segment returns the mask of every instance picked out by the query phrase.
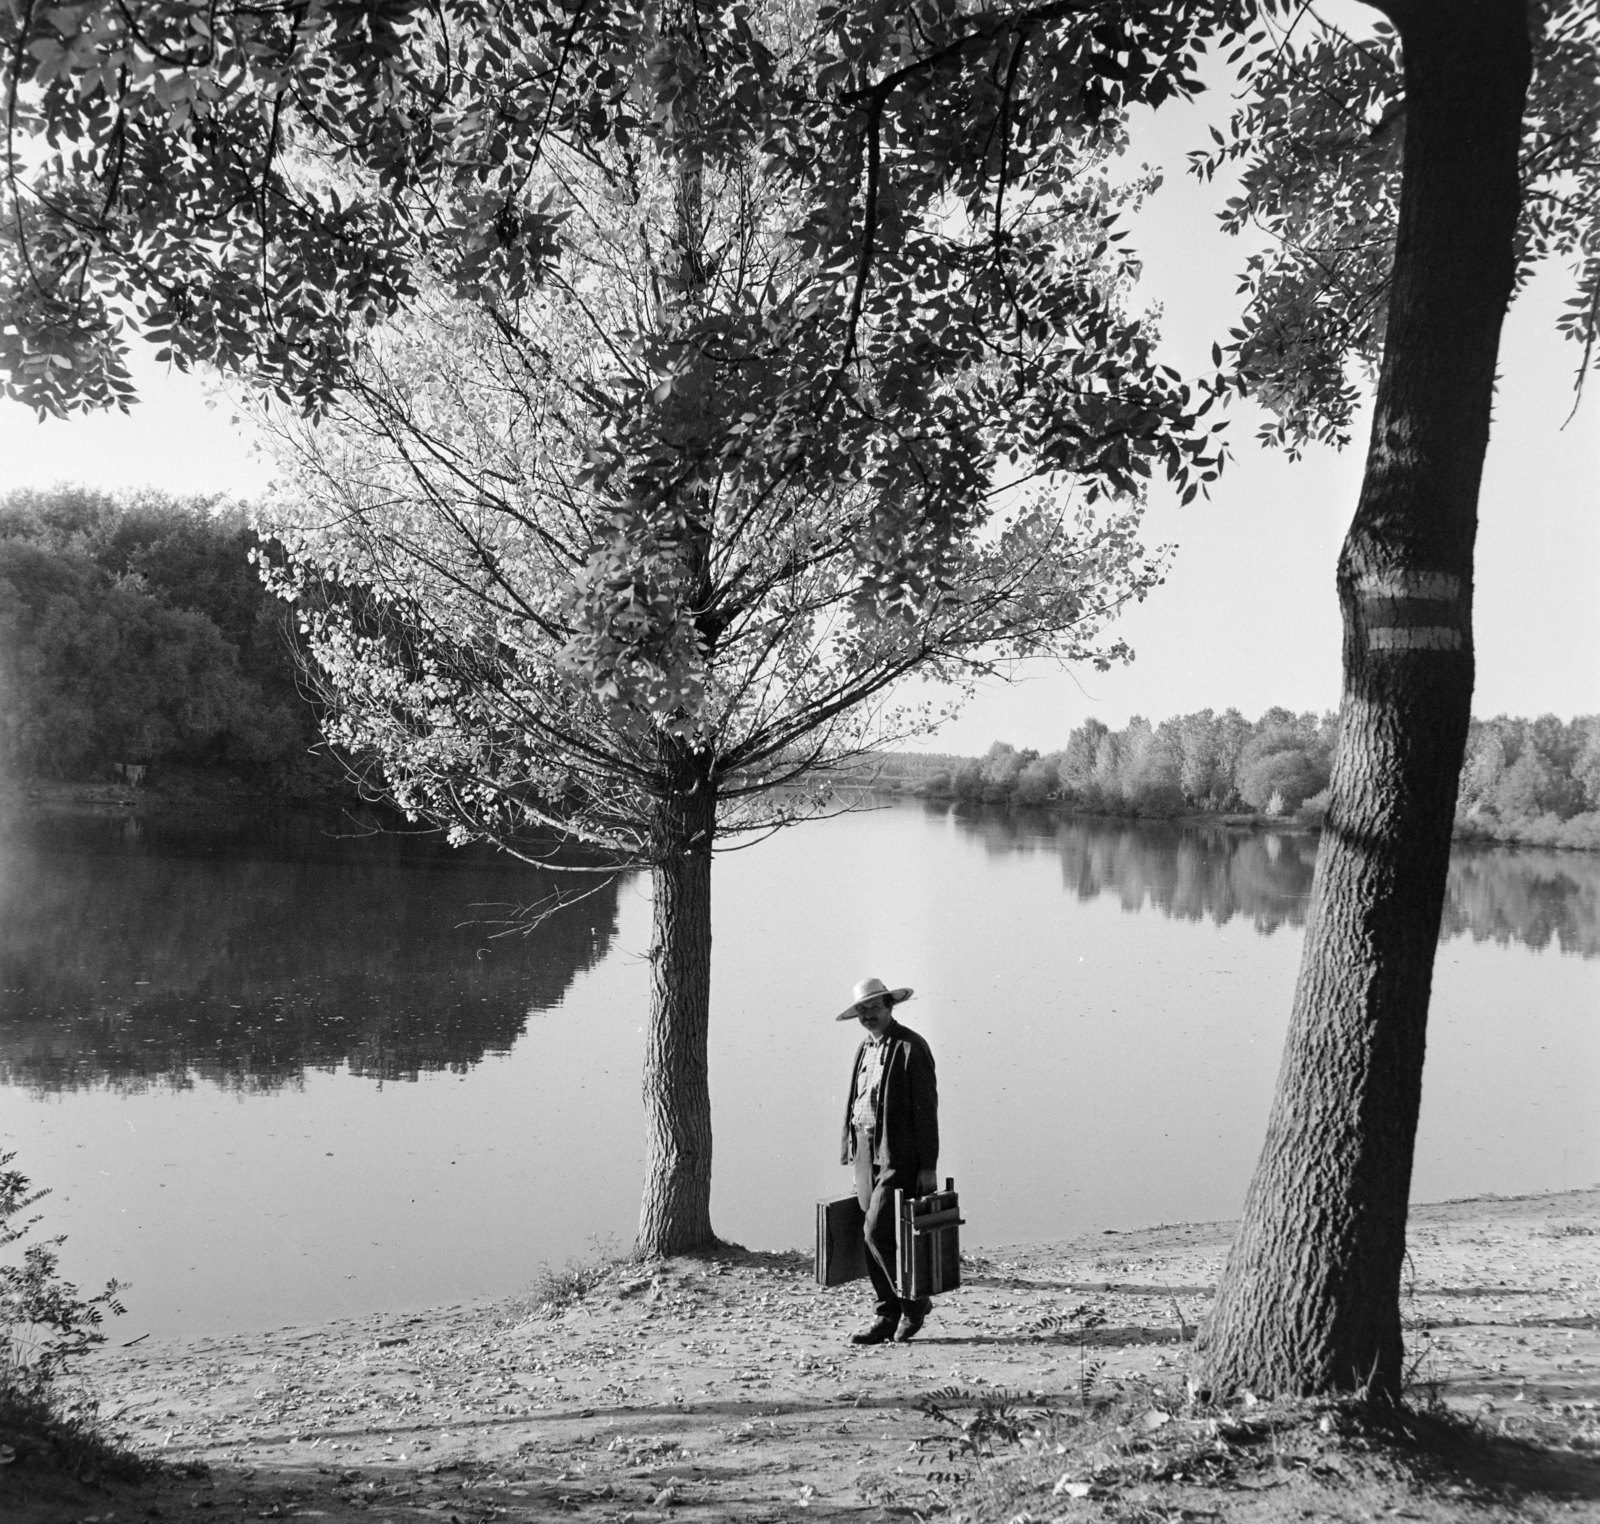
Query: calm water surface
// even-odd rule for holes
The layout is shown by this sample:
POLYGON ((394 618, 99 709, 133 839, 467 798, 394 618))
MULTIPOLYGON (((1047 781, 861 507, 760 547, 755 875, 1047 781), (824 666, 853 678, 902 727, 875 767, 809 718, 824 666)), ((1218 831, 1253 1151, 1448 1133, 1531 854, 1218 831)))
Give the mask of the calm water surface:
MULTIPOLYGON (((50 1196, 46 1228, 69 1233, 65 1268, 84 1285, 114 1276, 132 1283, 118 1334, 253 1327, 519 1291, 547 1264, 632 1240, 642 1168, 642 1020, 647 996, 648 882, 631 877, 558 914, 530 936, 504 935, 508 919, 554 887, 530 870, 387 838, 340 839, 322 821, 266 815, 12 822, 0 832, 0 1139, 50 1196)), ((815 1198, 848 1188, 835 1148, 855 1029, 830 1020, 867 972, 917 988, 904 1019, 931 1040, 940 1068, 944 1158, 963 1193, 969 1244, 989 1245, 1236 1213, 1262 1136, 1292 991, 1315 844, 1310 838, 897 806, 805 826, 717 862, 711 1064, 716 1152, 713 1218, 722 1236, 768 1249, 808 1244, 815 1198)), ((1600 1181, 1600 860, 1591 855, 1506 850, 1457 854, 1439 955, 1413 1195, 1418 1199, 1559 1189, 1600 1181)))

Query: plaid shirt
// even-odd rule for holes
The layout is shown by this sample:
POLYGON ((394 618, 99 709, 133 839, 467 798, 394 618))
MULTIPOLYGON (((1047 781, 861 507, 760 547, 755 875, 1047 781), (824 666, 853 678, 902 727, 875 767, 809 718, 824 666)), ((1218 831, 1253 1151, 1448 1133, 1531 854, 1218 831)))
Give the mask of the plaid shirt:
POLYGON ((878 1093, 881 1082, 887 1046, 883 1039, 869 1037, 862 1048, 855 1083, 855 1102, 852 1114, 852 1125, 870 1130, 876 1126, 878 1093))

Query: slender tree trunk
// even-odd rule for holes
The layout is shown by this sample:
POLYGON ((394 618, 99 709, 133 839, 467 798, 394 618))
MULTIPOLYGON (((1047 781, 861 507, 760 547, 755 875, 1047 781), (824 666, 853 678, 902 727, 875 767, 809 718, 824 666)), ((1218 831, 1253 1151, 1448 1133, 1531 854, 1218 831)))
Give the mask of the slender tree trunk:
POLYGON ((1386 339, 1364 485, 1336 579, 1344 624, 1341 732, 1290 1028, 1264 1147, 1212 1312, 1202 1332, 1198 1375, 1216 1394, 1365 1392, 1379 1400, 1398 1399, 1403 1379, 1399 1291, 1430 986, 1474 675, 1470 615, 1477 495, 1488 434, 1499 332, 1513 283, 1520 122, 1531 61, 1525 0, 1396 0, 1388 6, 1405 48, 1406 120, 1400 217, 1386 339))
MULTIPOLYGON (((711 866, 716 824, 716 787, 711 756, 690 740, 662 731, 657 748, 658 797, 651 844, 653 889, 652 986, 643 1086, 647 1126, 646 1170, 637 1251, 646 1257, 680 1253, 716 1243, 710 1217, 712 1138, 708 1062, 711 949, 711 866)), ((698 79, 701 60, 693 5, 669 0, 660 13, 660 42, 678 52, 682 89, 674 103, 675 128, 668 138, 676 181, 674 277, 666 305, 687 321, 706 298, 698 79)), ((702 489, 690 487, 676 501, 684 517, 677 533, 684 609, 703 611, 711 600, 708 566, 710 540, 702 489)), ((684 461, 693 459, 703 442, 700 366, 692 363, 680 371, 658 417, 662 437, 684 461)), ((716 639, 695 619, 703 659, 709 660, 716 639)))
POLYGON ((684 742, 665 736, 661 743, 661 771, 674 785, 658 803, 656 821, 650 1011, 643 1080, 647 1130, 646 1170, 637 1251, 653 1257, 704 1247, 716 1241, 710 1219, 712 1140, 708 1063, 708 1041, 711 947, 711 869, 716 807, 715 791, 706 759, 684 742))

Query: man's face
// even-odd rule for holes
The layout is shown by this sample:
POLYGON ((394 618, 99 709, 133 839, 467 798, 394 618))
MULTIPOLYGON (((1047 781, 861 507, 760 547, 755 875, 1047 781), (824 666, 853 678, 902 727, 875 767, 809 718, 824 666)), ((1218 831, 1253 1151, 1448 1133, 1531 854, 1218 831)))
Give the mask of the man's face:
POLYGON ((858 1019, 862 1027, 873 1037, 880 1037, 891 1022, 892 1001, 886 996, 875 996, 859 1004, 857 1009, 858 1019))

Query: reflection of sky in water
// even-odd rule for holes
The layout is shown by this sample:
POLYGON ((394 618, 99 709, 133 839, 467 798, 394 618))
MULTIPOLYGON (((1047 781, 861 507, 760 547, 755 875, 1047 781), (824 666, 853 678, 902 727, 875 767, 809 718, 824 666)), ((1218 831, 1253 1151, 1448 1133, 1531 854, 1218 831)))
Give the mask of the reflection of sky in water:
MULTIPOLYGON (((235 841, 225 854, 147 838, 119 852, 0 847, 0 1059, 14 1083, 0 1140, 37 1181, 54 1186, 47 1226, 69 1232, 68 1265, 83 1281, 127 1277, 138 1328, 245 1326, 518 1290, 540 1265, 632 1238, 643 1158, 639 1088, 649 899, 637 878, 569 910, 528 939, 488 940, 481 905, 537 897, 523 875, 384 846, 322 847, 310 863, 293 846, 235 841)), ((805 1244, 815 1198, 844 1188, 833 1159, 854 1029, 830 1021, 855 980, 871 973, 918 988, 905 1020, 931 1040, 940 1065, 946 1172, 958 1177, 973 1244, 1056 1237, 1092 1228, 1233 1215, 1259 1146, 1295 974, 1313 842, 1284 833, 1249 836, 987 814, 974 820, 905 806, 807 826, 718 861, 711 1059, 717 1155, 714 1219, 725 1236, 764 1248, 805 1244)), ((1418 1198, 1562 1188, 1600 1179, 1600 959, 1594 959, 1597 861, 1574 853, 1478 853, 1457 858, 1438 967, 1416 1185, 1418 1198)))

